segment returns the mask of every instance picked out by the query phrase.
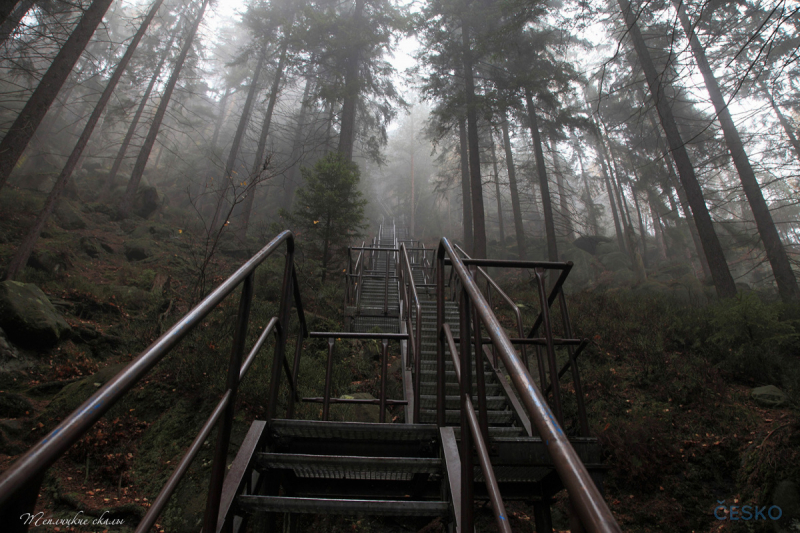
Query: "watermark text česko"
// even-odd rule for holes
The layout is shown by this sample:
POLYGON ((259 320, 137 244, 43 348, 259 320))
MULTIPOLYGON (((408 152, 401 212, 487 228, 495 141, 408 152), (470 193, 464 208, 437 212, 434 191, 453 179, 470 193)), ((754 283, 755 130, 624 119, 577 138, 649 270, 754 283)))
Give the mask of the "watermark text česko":
POLYGON ((90 525, 109 526, 119 526, 124 524, 124 519, 117 519, 107 518, 108 511, 103 512, 101 516, 93 519, 83 516, 83 511, 78 511, 72 518, 61 518, 45 517, 43 512, 34 514, 28 513, 24 513, 20 516, 20 520, 23 520, 25 525, 34 527, 45 526, 62 526, 66 527, 73 526, 86 526, 90 525))
POLYGON ((725 506, 725 500, 717 501, 718 505, 714 510, 714 515, 717 520, 779 520, 782 516, 782 509, 778 506, 774 505, 768 508, 765 506, 761 507, 750 505, 746 505, 742 506, 738 505, 725 506))

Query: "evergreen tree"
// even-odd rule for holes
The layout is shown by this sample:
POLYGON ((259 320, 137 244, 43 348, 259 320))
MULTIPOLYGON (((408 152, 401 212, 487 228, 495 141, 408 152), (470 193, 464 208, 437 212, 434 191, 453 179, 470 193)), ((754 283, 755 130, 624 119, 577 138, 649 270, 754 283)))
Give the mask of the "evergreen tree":
POLYGON ((364 228, 364 208, 368 203, 359 190, 360 172, 357 165, 349 161, 345 155, 339 152, 332 152, 319 160, 312 168, 302 167, 301 172, 305 181, 305 186, 297 190, 296 209, 290 214, 285 210, 281 210, 281 216, 287 219, 300 240, 309 244, 312 255, 320 258, 322 265, 322 280, 325 280, 328 265, 332 257, 339 255, 345 250, 353 238, 359 236, 364 228))

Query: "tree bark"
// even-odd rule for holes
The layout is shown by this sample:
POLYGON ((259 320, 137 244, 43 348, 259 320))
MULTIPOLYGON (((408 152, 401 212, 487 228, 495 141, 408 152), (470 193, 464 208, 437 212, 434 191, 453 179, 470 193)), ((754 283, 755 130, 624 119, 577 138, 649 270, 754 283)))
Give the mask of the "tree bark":
POLYGON ((284 193, 284 206, 286 210, 291 210, 295 192, 298 186, 296 177, 300 162, 300 151, 302 146, 305 123, 305 117, 308 111, 309 107, 307 103, 312 85, 312 77, 310 74, 307 78, 295 131, 294 140, 292 146, 292 164, 288 171, 286 178, 286 187, 284 193))
POLYGON ((42 78, 32 95, 0 143, 0 191, 4 187, 10 175, 58 93, 74 67, 113 0, 93 0, 42 78))
MULTIPOLYGON (((360 76, 361 48, 357 44, 351 50, 346 62, 344 81, 345 85, 338 151, 344 155, 347 161, 352 161, 354 147, 357 103, 359 98, 361 81, 360 76)), ((364 4, 364 0, 356 0, 353 16, 353 24, 355 28, 360 28, 364 4)))
POLYGON ((509 129, 506 110, 503 108, 501 118, 501 128, 503 139, 508 177, 509 179, 509 187, 511 198, 515 232, 519 259, 527 259, 527 250, 518 191, 515 168, 510 140, 509 129))
POLYGON ((554 223, 553 213, 541 140, 538 125, 538 120, 533 103, 531 91, 526 87, 525 95, 530 124, 533 145, 541 194, 544 218, 549 261, 558 261, 558 254, 554 223))
POLYGON ((228 101, 233 91, 231 87, 227 87, 225 92, 220 100, 219 107, 219 115, 215 125, 210 144, 212 151, 216 151, 219 136, 222 127, 225 121, 228 101))
POLYGON ((471 188, 472 214, 473 224, 473 248, 471 253, 474 258, 486 258, 486 241, 485 218, 480 161, 479 137, 477 119, 477 105, 475 101, 475 94, 473 72, 473 63, 470 36, 470 24, 462 15, 462 39, 463 53, 462 58, 464 71, 465 89, 465 99, 467 115, 467 128, 469 151, 469 165, 471 188))
POLYGON ((570 241, 575 239, 574 233, 574 229, 570 215, 564 183, 564 179, 560 167, 557 160, 558 156, 555 143, 552 138, 549 141, 551 151, 553 155, 553 163, 559 197, 560 217, 565 228, 566 236, 570 241))
POLYGON ((582 155, 579 143, 575 137, 574 140, 574 148, 577 155, 581 172, 581 176, 585 190, 585 206, 587 213, 588 228, 592 235, 597 236, 600 234, 598 220, 596 215, 595 204, 592 197, 587 175, 584 167, 582 155))
POLYGON ((177 27, 173 27, 170 33, 170 39, 164 51, 154 72, 131 122, 109 173, 101 190, 100 199, 106 199, 115 185, 116 177, 123 162, 128 148, 134 136, 139 122, 152 92, 160 75, 162 69, 168 57, 177 34, 177 27))
POLYGON ((793 148, 798 161, 800 163, 800 144, 788 120, 782 112, 773 97, 766 84, 762 82, 760 85, 761 90, 767 97, 787 136, 793 148))
POLYGON ((459 118, 459 128, 460 150, 462 197, 462 211, 463 233, 465 249, 471 256, 473 253, 473 229, 472 206, 470 187, 470 181, 469 162, 466 125, 466 120, 463 116, 459 118))
POLYGON ((260 53, 259 58, 252 77, 251 82, 239 122, 232 142, 221 183, 221 188, 217 201, 214 218, 211 227, 212 231, 217 231, 223 222, 220 220, 226 201, 227 194, 233 183, 233 174, 239 152, 240 145, 249 124, 251 114, 256 95, 259 91, 259 79, 268 50, 264 44, 260 53))
POLYGON ((666 241, 664 237, 664 232, 661 223, 661 218, 653 202, 649 202, 651 217, 653 221, 656 243, 658 254, 658 259, 665 262, 667 258, 666 241))
POLYGON ((726 143, 738 172, 743 189, 751 208, 758 231, 765 248, 767 257, 771 265, 780 296, 784 303, 788 303, 800 301, 800 289, 785 249, 759 185, 745 149, 715 76, 707 59, 704 49, 692 27, 684 8, 678 0, 672 0, 693 52, 694 57, 701 72, 710 97, 716 111, 726 143))
POLYGON ((286 39, 282 45, 280 57, 270 91, 270 95, 263 123, 260 134, 253 165, 249 179, 252 185, 251 189, 245 199, 241 216, 238 233, 240 240, 245 240, 253 205, 255 193, 255 183, 258 179, 262 171, 266 170, 266 163, 264 160, 266 142, 271 125, 271 121, 279 92, 281 81, 286 62, 288 47, 288 39, 286 39))
POLYGON ((130 214, 137 189, 156 139, 165 113, 184 63, 208 4, 209 0, 203 0, 201 7, 181 50, 163 93, 146 138, 140 151, 125 192, 118 207, 118 217, 122 219, 127 218, 130 214))
POLYGON ((722 247, 716 234, 710 214, 704 200, 702 190, 697 180, 693 167, 670 106, 644 40, 636 23, 636 17, 632 10, 628 0, 617 0, 622 13, 656 105, 663 128, 682 183, 686 193, 711 272, 715 287, 719 296, 723 298, 734 297, 736 293, 736 286, 727 264, 722 247))
POLYGON ((121 77, 148 27, 164 0, 155 0, 152 6, 127 48, 99 99, 64 167, 58 177, 48 197, 42 210, 26 236, 20 245, 11 261, 5 279, 15 279, 19 273, 26 264, 44 225, 53 211, 65 188, 68 181, 81 158, 83 152, 97 124, 121 77))
POLYGON ((495 145, 491 128, 490 129, 490 137, 493 171, 496 193, 499 238, 503 249, 505 248, 505 237, 502 205, 501 198, 501 193, 499 181, 499 176, 495 145))

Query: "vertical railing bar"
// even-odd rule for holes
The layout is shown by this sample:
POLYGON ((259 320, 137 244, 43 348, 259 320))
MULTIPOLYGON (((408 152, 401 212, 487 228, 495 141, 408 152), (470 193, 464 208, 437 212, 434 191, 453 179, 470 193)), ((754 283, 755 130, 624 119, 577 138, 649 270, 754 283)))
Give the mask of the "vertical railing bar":
POLYGON ((441 427, 445 426, 445 385, 444 354, 445 350, 442 329, 444 322, 444 307, 445 301, 444 296, 444 254, 439 258, 437 258, 436 281, 437 286, 436 293, 437 325, 436 329, 437 349, 437 425, 441 427))
POLYGON ((385 423, 385 419, 387 375, 388 367, 388 339, 382 339, 382 349, 381 372, 380 406, 379 423, 385 423))
POLYGON ((475 346, 474 353, 476 380, 478 399, 478 419, 480 423, 480 428, 483 435, 483 439, 488 442, 489 438, 485 380, 483 358, 483 347, 480 320, 477 313, 472 313, 472 318, 475 346))
POLYGON ((552 332, 550 321, 549 307, 547 302, 546 289, 543 274, 543 269, 535 269, 535 274, 539 291, 540 304, 542 308, 542 321, 546 342, 546 350, 548 358, 548 362, 553 388, 553 411, 555 412, 556 420, 563 425, 563 414, 560 393, 560 386, 552 332))
MULTIPOLYGON (((585 399, 580 378, 580 375, 573 347, 568 345, 567 350, 570 363, 577 402, 579 421, 581 430, 581 434, 584 438, 589 436, 589 428, 587 415, 585 405, 585 399)), ((566 303, 566 299, 562 287, 559 291, 559 302, 561 309, 562 320, 564 329, 564 334, 566 338, 572 338, 572 332, 569 315, 566 303)))
POLYGON ((473 531, 474 483, 473 458, 473 439, 470 431, 467 411, 471 402, 472 391, 470 331, 470 301, 465 289, 462 289, 460 307, 460 334, 461 378, 459 389, 460 396, 461 460, 461 494, 462 526, 465 531, 473 531))
MULTIPOLYGON (((273 358, 266 419, 268 425, 274 419, 277 408, 281 377, 281 373, 285 357, 285 351, 289 330, 290 315, 294 296, 300 303, 299 292, 299 285, 294 283, 295 273, 293 258, 294 249, 289 249, 286 254, 283 281, 281 291, 281 298, 278 316, 279 318, 278 328, 279 337, 276 341, 273 358)), ((297 307, 301 323, 305 327, 303 315, 302 305, 298 302, 297 307)))
POLYGON ((230 394, 230 398, 224 412, 219 430, 212 466, 204 520, 204 531, 214 531, 217 523, 222 490, 226 467, 228 448, 234 420, 236 399, 239 383, 239 377, 245 345, 253 293, 254 273, 250 272, 244 280, 239 305, 226 382, 226 389, 230 394))
POLYGON ((294 410, 294 405, 296 401, 299 401, 299 392, 297 389, 297 380, 299 372, 299 367, 304 335, 303 329, 300 325, 296 342, 295 353, 293 362, 292 377, 294 384, 295 395, 291 396, 287 407, 286 418, 289 419, 293 418, 294 410))
POLYGON ((334 337, 328 337, 328 353, 324 391, 323 404, 323 421, 328 421, 330 399, 331 379, 333 358, 334 346, 335 341, 334 337))
POLYGON ((388 315, 388 296, 389 274, 389 264, 390 260, 388 251, 385 252, 386 261, 385 262, 385 269, 384 292, 384 307, 383 312, 384 316, 388 315))

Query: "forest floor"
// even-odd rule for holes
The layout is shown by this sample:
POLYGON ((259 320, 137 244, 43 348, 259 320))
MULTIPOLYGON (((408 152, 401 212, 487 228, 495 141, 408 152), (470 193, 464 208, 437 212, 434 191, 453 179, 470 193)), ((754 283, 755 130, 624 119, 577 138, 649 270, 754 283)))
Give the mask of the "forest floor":
MULTIPOLYGON (((643 532, 800 531, 800 419, 797 408, 797 323, 774 304, 755 304, 748 296, 729 306, 747 307, 752 325, 766 322, 775 332, 742 340, 720 326, 730 311, 714 303, 701 307, 641 296, 618 288, 579 292, 568 298, 576 334, 593 340, 580 365, 592 435, 599 437, 609 469, 605 485, 607 500, 624 531, 643 532), (753 386, 776 384, 791 396, 785 406, 762 407, 750 397, 753 386), (781 506, 782 520, 731 520, 730 508, 748 506, 781 506)), ((40 286, 69 323, 73 333, 47 351, 17 346, 16 355, 0 362, 0 470, 4 469, 180 317, 206 291, 230 274, 256 247, 222 245, 203 269, 208 249, 198 229, 183 226, 180 212, 164 210, 147 219, 117 223, 97 205, 66 201, 63 214, 46 228, 35 258, 20 280, 40 286)), ((41 529, 55 531, 132 531, 200 427, 222 389, 237 298, 230 298, 141 382, 49 471, 37 507, 46 516, 71 517, 80 512, 91 520, 106 520, 87 527, 41 529)), ((160 519, 158 531, 197 531, 213 446, 206 443, 160 519)), ((318 264, 304 257, 298 265, 304 306, 315 330, 340 330, 341 283, 320 283, 318 264)), ((336 348, 335 393, 378 392, 376 350, 368 341, 336 348)), ((5 265, 41 205, 42 195, 16 190, 0 198, 0 265, 5 265)), ((240 393, 232 447, 236 450, 251 420, 263 416, 268 364, 255 364, 240 393)), ((253 322, 264 323, 276 313, 282 258, 269 261, 257 274, 253 322)), ((320 531, 441 531, 440 523, 401 523, 352 518, 306 524, 320 531)), ((307 342, 300 368, 301 396, 318 396, 324 377, 325 342, 307 342)), ((531 509, 522 502, 508 502, 514 531, 534 531, 531 509)), ((529 281, 503 276, 499 280, 518 301, 537 301, 529 281)), ((567 427, 575 421, 574 387, 564 378, 567 427)), ((553 515, 558 530, 567 529, 565 493, 560 493, 553 515)), ((480 530, 493 531, 493 516, 486 507, 478 511, 480 530)), ((297 415, 316 419, 318 406, 300 403, 297 415)), ((398 364, 394 353, 392 395, 400 395, 398 364)), ((534 308, 523 306, 529 324, 534 308)), ((498 310, 510 329, 511 319, 498 310)))

